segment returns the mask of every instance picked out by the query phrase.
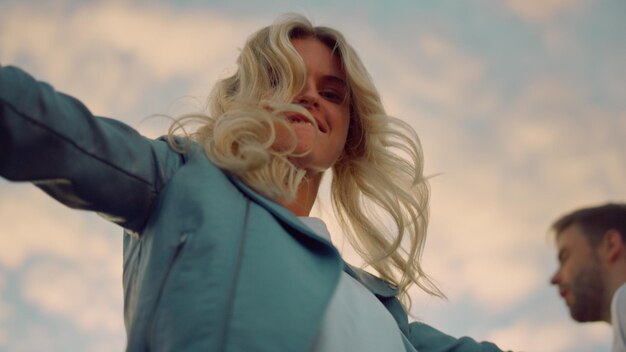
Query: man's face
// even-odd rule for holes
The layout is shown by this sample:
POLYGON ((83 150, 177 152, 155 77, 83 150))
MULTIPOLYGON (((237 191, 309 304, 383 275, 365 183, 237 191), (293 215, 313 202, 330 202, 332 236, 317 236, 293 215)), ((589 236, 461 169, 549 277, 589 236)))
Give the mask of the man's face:
POLYGON ((590 246, 579 225, 574 224, 567 227, 557 235, 557 245, 559 266, 557 271, 551 279, 551 283, 558 286, 560 294, 568 306, 573 319, 580 322, 600 321, 605 317, 609 306, 606 301, 606 290, 600 260, 594 248, 590 246))

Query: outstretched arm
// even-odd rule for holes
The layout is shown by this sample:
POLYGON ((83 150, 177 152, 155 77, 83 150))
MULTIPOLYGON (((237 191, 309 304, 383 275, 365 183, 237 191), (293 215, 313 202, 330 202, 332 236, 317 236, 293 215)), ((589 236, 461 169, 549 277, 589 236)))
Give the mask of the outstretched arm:
POLYGON ((0 175, 10 180, 32 182, 56 199, 71 207, 99 212, 114 222, 134 231, 140 231, 148 217, 154 199, 169 177, 181 162, 181 156, 170 149, 165 141, 154 141, 143 137, 130 127, 118 121, 106 118, 96 117, 77 99, 55 91, 50 85, 38 81, 17 67, 0 67, 0 175))

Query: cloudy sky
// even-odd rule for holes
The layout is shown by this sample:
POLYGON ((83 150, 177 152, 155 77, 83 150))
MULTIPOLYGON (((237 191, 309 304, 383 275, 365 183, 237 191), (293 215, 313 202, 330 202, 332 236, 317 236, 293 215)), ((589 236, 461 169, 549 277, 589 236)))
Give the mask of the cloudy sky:
MULTIPOLYGON (((553 219, 568 210, 611 200, 626 201, 626 4, 623 0, 532 0, 314 1, 62 1, 0 0, 0 63, 17 65, 86 103, 95 114, 119 118, 151 137, 164 133, 169 121, 150 115, 163 114, 174 116, 201 106, 214 81, 228 73, 247 35, 286 12, 301 12, 317 24, 340 28, 357 49, 379 88, 389 113, 407 121, 419 132, 424 148, 427 174, 432 175, 431 223, 423 264, 449 297, 444 302, 414 291, 413 316, 453 335, 493 341, 505 348, 528 351, 608 351, 611 337, 608 324, 574 324, 555 290, 547 283, 556 266, 555 254, 546 230, 553 219)), ((94 215, 61 207, 31 185, 0 182, 0 351, 117 351, 126 346, 122 314, 121 262, 121 230, 94 215)), ((355 259, 336 232, 335 245, 345 249, 347 259, 355 259)), ((322 199, 318 212, 324 215, 330 204, 322 199)))

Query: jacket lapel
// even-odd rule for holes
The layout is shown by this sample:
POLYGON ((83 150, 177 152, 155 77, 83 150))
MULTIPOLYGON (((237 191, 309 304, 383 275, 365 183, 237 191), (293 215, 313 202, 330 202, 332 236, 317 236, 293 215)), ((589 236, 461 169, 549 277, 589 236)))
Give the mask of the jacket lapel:
POLYGON ((344 262, 344 271, 358 281, 377 297, 380 301, 390 313, 396 321, 404 336, 408 334, 408 317, 403 307, 397 297, 399 288, 361 269, 356 268, 344 262))
POLYGON ((302 223, 294 214, 276 202, 261 195, 231 174, 226 173, 231 182, 252 200, 266 209, 273 215, 288 226, 314 240, 329 246, 333 245, 325 239, 318 236, 307 226, 302 223))
POLYGON ((364 270, 356 268, 347 263, 344 262, 344 271, 352 277, 358 281, 370 291, 374 294, 379 297, 386 298, 391 298, 396 296, 398 292, 397 288, 391 284, 369 273, 364 270))

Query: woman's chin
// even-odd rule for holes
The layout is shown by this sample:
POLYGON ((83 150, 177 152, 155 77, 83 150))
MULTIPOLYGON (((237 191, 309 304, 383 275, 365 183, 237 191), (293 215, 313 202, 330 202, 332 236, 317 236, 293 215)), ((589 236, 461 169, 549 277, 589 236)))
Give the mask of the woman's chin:
POLYGON ((325 172, 328 169, 333 165, 326 165, 318 160, 309 153, 309 154, 301 156, 295 157, 296 156, 289 157, 290 162, 295 166, 300 169, 306 170, 308 176, 310 176, 325 172))

